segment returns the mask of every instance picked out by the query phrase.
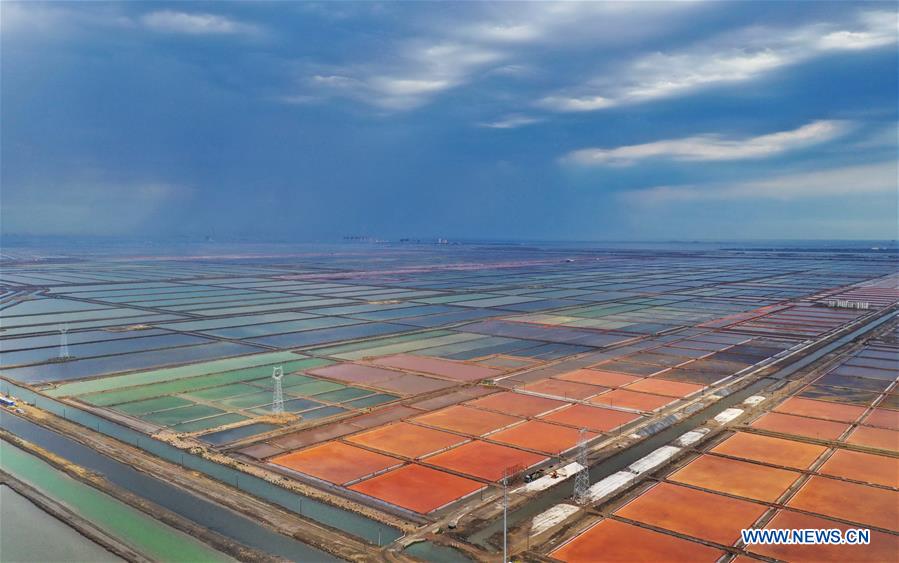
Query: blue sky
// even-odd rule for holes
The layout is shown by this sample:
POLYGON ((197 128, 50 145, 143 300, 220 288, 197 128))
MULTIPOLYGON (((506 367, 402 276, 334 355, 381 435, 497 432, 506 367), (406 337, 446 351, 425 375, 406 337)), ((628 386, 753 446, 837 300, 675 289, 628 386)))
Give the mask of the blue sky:
POLYGON ((372 3, 149 2, 0 3, 2 199, 3 233, 160 236, 203 235, 324 240, 344 236, 600 240, 778 238, 897 238, 897 7, 893 2, 372 3))

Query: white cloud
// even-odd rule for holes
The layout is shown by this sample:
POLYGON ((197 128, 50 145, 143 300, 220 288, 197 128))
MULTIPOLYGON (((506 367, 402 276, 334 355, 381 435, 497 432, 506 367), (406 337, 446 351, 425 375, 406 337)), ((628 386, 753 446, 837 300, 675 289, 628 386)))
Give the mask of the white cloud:
POLYGON ((208 13, 162 10, 150 12, 136 17, 128 16, 117 4, 84 2, 80 3, 3 2, 0 18, 0 31, 5 36, 41 33, 53 37, 69 34, 76 31, 95 32, 96 28, 119 29, 130 29, 142 27, 151 31, 163 33, 195 35, 256 35, 263 31, 260 27, 225 16, 208 13))
POLYGON ((317 87, 321 93, 346 97, 388 110, 409 110, 423 105, 436 95, 465 83, 470 79, 472 74, 499 60, 502 56, 494 50, 458 43, 427 43, 412 42, 406 45, 401 56, 391 64, 368 66, 360 66, 335 69, 335 74, 317 74, 307 80, 307 85, 317 87))
MULTIPOLYGON (((578 49, 613 48, 620 45, 639 45, 647 38, 665 34, 675 23, 688 17, 701 2, 536 2, 485 4, 419 21, 411 38, 396 40, 378 48, 383 55, 367 62, 352 61, 326 68, 307 66, 298 94, 325 98, 337 96, 391 111, 408 110, 426 105, 444 93, 476 81, 505 76, 538 76, 525 61, 532 61, 534 48, 566 52, 578 49), (332 74, 349 78, 353 83, 329 84, 313 77, 332 74)), ((731 31, 682 50, 640 55, 579 84, 549 93, 536 101, 536 106, 554 112, 586 112, 686 94, 698 89, 755 80, 773 71, 829 52, 871 49, 896 43, 896 15, 888 11, 860 13, 847 24, 819 23, 784 29, 754 27, 731 31)))
POLYGON ((501 129, 511 129, 529 125, 541 122, 542 119, 530 116, 519 114, 511 114, 491 122, 480 123, 479 126, 488 128, 501 129))
POLYGON ((897 194, 898 186, 899 163, 893 160, 884 162, 833 169, 782 175, 760 180, 710 185, 661 186, 625 192, 619 196, 627 202, 648 205, 657 205, 675 202, 695 202, 721 200, 746 200, 755 199, 788 201, 815 198, 829 198, 851 197, 878 194, 897 194))
POLYGON ((347 98, 385 110, 396 111, 415 109, 429 103, 441 94, 483 78, 502 76, 520 76, 532 74, 531 66, 525 64, 525 49, 540 45, 555 47, 577 43, 587 45, 633 42, 670 26, 674 14, 685 14, 697 2, 644 3, 585 2, 533 2, 529 3, 471 3, 463 10, 452 10, 419 23, 417 35, 388 44, 387 55, 374 62, 352 62, 325 69, 312 67, 298 83, 303 90, 316 89, 313 94, 324 97, 335 96, 347 98), (317 80, 316 76, 331 74, 345 77, 353 81, 337 84, 317 80))
MULTIPOLYGON (((748 80, 785 64, 785 57, 776 51, 768 50, 756 52, 748 52, 738 49, 734 49, 727 52, 697 56, 685 54, 667 55, 659 53, 645 58, 635 64, 633 70, 633 83, 625 92, 623 98, 632 101, 668 97, 686 91, 713 84, 748 80)), ((618 103, 623 100, 619 99, 609 103, 618 103)))
POLYGON ((315 83, 329 87, 338 88, 352 88, 363 84, 361 81, 347 76, 335 75, 314 75, 311 80, 315 83))
POLYGON ((489 43, 538 43, 544 45, 602 44, 607 45, 633 42, 642 38, 653 36, 668 29, 676 18, 688 15, 694 7, 700 5, 701 1, 657 2, 632 2, 622 1, 590 2, 546 2, 532 2, 482 3, 478 9, 483 13, 473 21, 458 21, 448 26, 454 36, 489 43))
POLYGON ((896 42, 899 31, 899 20, 894 13, 884 12, 868 12, 861 15, 860 19, 864 25, 864 29, 855 31, 847 30, 832 31, 819 39, 818 46, 822 49, 849 50, 875 48, 889 45, 896 42))
POLYGON ((547 96, 540 101, 540 105, 548 109, 567 112, 590 111, 606 108, 617 104, 615 101, 598 95, 591 96, 575 97, 563 96, 547 96))
POLYGON ((702 135, 606 149, 598 148, 590 148, 573 151, 564 157, 563 161, 581 165, 629 165, 646 158, 665 158, 677 160, 695 161, 736 160, 770 157, 785 152, 810 146, 833 139, 847 132, 850 126, 847 122, 822 120, 810 123, 796 129, 753 137, 728 139, 717 135, 702 135))
POLYGON ((452 82, 446 79, 409 78, 397 77, 375 77, 370 81, 370 85, 376 90, 385 94, 391 97, 410 97, 429 94, 439 92, 451 86, 452 82))
POLYGON ((147 28, 155 32, 195 35, 251 35, 259 32, 259 28, 253 25, 238 21, 225 16, 207 13, 193 13, 164 10, 144 14, 140 19, 141 23, 147 28))
POLYGON ((813 24, 793 30, 750 28, 705 42, 687 50, 670 53, 659 52, 645 56, 605 76, 588 81, 582 85, 546 96, 537 101, 537 105, 551 111, 566 112, 591 111, 680 95, 702 88, 748 81, 757 79, 772 71, 834 51, 853 51, 877 48, 895 44, 899 38, 895 14, 890 12, 866 12, 859 14, 854 25, 848 30, 834 24, 813 24))

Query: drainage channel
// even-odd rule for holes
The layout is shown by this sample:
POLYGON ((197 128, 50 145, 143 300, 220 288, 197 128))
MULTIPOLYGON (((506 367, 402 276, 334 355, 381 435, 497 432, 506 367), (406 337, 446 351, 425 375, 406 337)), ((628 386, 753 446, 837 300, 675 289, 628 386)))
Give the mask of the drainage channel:
POLYGON ((326 503, 286 489, 257 477, 179 449, 127 427, 43 395, 4 379, 0 373, 0 392, 17 397, 25 402, 65 419, 141 449, 148 453, 230 485, 262 500, 373 544, 394 541, 403 535, 401 530, 391 525, 338 506, 326 503))
MULTIPOLYGON (((662 446, 668 444, 683 434, 703 424, 723 411, 743 401, 747 398, 788 377, 896 317, 896 312, 885 311, 858 328, 817 349, 798 360, 780 369, 776 373, 763 378, 731 394, 696 412, 687 418, 667 428, 637 444, 612 456, 589 469, 590 482, 594 483, 624 469, 634 462, 662 446)), ((508 516, 508 528, 513 527, 526 519, 530 519, 571 496, 573 490, 568 486, 557 486, 543 495, 510 512, 508 516)), ((488 542, 491 537, 502 532, 502 520, 498 519, 467 536, 467 541, 486 549, 496 549, 488 542)))
POLYGON ((0 427, 71 462, 101 474, 112 483, 149 500, 205 527, 242 544, 294 561, 340 561, 335 557, 286 536, 276 533, 233 511, 136 470, 64 436, 4 411, 0 411, 0 427))

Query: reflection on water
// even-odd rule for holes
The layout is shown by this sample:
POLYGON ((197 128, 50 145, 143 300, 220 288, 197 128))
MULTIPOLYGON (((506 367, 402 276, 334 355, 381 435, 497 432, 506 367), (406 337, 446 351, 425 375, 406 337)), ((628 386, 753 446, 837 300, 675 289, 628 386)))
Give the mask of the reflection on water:
MULTIPOLYGON (((152 559, 170 561, 226 561, 230 558, 193 538, 164 524, 102 492, 72 478, 32 455, 4 441, 0 441, 0 455, 3 470, 64 505, 105 532, 125 542, 152 559)), ((44 559, 44 561, 76 561, 70 557, 44 559)), ((4 551, 3 560, 8 560, 4 551)), ((6 527, 5 519, 2 528, 6 527)))
MULTIPOLYGON (((199 524, 250 547, 261 549, 289 560, 300 561, 331 561, 337 559, 286 536, 274 532, 234 512, 138 471, 131 467, 101 455, 81 444, 18 417, 0 411, 0 426, 13 433, 76 464, 101 474, 114 484, 124 488, 199 524)), ((0 462, 4 470, 18 476, 22 480, 28 482, 36 473, 32 471, 26 473, 27 479, 8 467, 14 458, 6 455, 7 449, 25 453, 0 440, 0 446, 3 450, 0 462)), ((173 543, 170 538, 159 540, 165 543, 173 543)), ((161 560, 168 561, 172 558, 156 557, 161 560)), ((43 463, 29 455, 34 460, 43 463)))
POLYGON ((4 562, 15 563, 23 562, 88 561, 98 563, 123 561, 122 560, 44 511, 9 487, 0 484, 0 553, 4 562), (45 541, 50 537, 54 541, 45 541))

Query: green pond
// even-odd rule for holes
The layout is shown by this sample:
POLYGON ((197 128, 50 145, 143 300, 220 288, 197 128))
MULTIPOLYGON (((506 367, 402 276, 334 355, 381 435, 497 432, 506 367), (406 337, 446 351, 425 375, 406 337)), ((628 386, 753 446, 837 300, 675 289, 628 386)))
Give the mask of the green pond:
MULTIPOLYGON (((197 540, 168 526, 96 489, 70 477, 38 458, 4 441, 0 441, 0 468, 64 505, 108 534, 117 538, 151 559, 163 561, 203 562, 210 561, 231 561, 228 557, 197 540)), ((9 561, 8 555, 4 550, 2 561, 9 561)), ((44 561, 54 561, 45 557, 44 561)))

